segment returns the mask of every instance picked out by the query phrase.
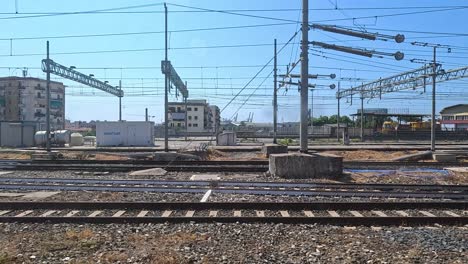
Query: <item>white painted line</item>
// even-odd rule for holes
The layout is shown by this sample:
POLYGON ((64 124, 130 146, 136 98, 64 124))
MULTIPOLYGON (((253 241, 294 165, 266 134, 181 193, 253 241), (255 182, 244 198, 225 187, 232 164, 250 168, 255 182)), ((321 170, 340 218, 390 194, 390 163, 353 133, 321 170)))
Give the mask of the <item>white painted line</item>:
POLYGON ((450 211, 444 211, 444 213, 450 216, 456 217, 460 217, 461 216, 457 214, 450 211))
POLYGON ((30 214, 34 211, 32 210, 28 210, 26 211, 25 211, 17 215, 14 216, 16 217, 22 217, 30 214))
POLYGON ((123 210, 119 210, 121 211, 117 211, 112 217, 120 217, 126 212, 123 210))
POLYGON ((138 217, 145 217, 146 215, 149 211, 144 211, 144 210, 140 212, 137 216, 138 217))
POLYGON ((42 214, 41 217, 46 217, 55 213, 57 211, 54 210, 50 210, 52 211, 48 211, 42 214))
POLYGON ((95 211, 89 215, 87 216, 90 217, 95 217, 102 213, 102 211, 95 211))
POLYGON ((435 215, 429 212, 425 211, 419 211, 420 213, 428 217, 435 217, 435 215))
POLYGON ((200 202, 204 203, 205 201, 206 203, 209 198, 212 192, 211 188, 210 190, 207 191, 202 198, 200 202))
POLYGON ((69 212, 66 216, 65 214, 65 217, 71 217, 78 213, 80 211, 73 211, 69 212))
POLYGON ((356 211, 350 211, 351 214, 356 217, 362 217, 364 216, 360 213, 356 211))

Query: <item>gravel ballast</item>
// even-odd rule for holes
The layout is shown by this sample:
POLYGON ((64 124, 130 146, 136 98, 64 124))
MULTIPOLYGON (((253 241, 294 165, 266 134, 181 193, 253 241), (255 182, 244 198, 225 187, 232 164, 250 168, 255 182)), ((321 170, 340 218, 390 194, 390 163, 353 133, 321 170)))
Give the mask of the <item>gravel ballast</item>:
POLYGON ((198 224, 194 223, 180 224, 98 225, 54 224, 11 224, 0 224, 0 234, 2 238, 2 246, 0 250, 0 263, 130 263, 466 263, 468 243, 468 227, 426 227, 408 228, 390 227, 376 228, 362 227, 352 228, 329 226, 269 224, 198 224))

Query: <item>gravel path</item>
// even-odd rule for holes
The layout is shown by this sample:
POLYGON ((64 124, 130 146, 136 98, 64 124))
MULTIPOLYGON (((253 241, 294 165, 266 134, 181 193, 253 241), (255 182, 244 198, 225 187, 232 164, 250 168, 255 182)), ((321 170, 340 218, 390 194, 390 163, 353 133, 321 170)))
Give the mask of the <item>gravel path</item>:
POLYGON ((0 250, 0 263, 178 263, 467 263, 468 227, 426 227, 406 229, 395 227, 386 227, 379 229, 365 227, 349 228, 330 226, 267 224, 172 224, 109 225, 44 224, 11 224, 0 224, 0 235, 2 239, 2 246, 0 250))
POLYGON ((74 178, 81 179, 85 178, 108 179, 144 179, 167 180, 189 180, 191 176, 203 174, 217 175, 221 180, 238 181, 259 181, 296 182, 341 182, 371 183, 416 184, 468 184, 468 177, 458 177, 453 174, 446 175, 442 174, 435 174, 429 177, 427 173, 396 172, 388 175, 380 176, 376 176, 383 173, 348 173, 336 180, 326 179, 298 179, 292 180, 269 176, 265 173, 204 173, 182 172, 169 172, 163 176, 129 176, 129 174, 124 172, 115 172, 109 173, 103 172, 54 171, 13 171, 10 173, 4 174, 0 174, 0 177, 33 177, 56 178, 74 178))
MULTIPOLYGON (((109 201, 120 202, 198 202, 203 198, 203 193, 198 193, 194 194, 190 193, 155 193, 133 192, 107 192, 85 191, 80 192, 76 191, 69 191, 65 192, 61 192, 49 197, 40 199, 40 201, 66 201, 70 202, 75 201, 82 201, 105 202, 109 201)), ((0 201, 37 201, 37 199, 27 199, 20 196, 16 197, 0 197, 0 201)), ((23 194, 27 192, 19 191, 23 194)))

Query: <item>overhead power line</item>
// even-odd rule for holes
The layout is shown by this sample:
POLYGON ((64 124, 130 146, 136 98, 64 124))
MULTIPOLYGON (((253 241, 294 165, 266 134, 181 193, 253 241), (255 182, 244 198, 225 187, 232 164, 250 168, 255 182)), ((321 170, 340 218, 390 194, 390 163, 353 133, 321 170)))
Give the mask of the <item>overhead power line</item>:
MULTIPOLYGON (((48 36, 44 36, 22 37, 0 38, 1 41, 22 40, 50 39, 76 38, 101 37, 117 36, 138 35, 163 34, 166 31, 144 31, 142 32, 136 32, 114 33, 88 34, 76 35, 70 35, 48 36)), ((297 24, 293 22, 286 22, 282 23, 259 24, 249 25, 230 26, 218 27, 202 28, 182 29, 171 30, 167 32, 169 33, 195 32, 204 31, 227 30, 235 29, 252 28, 262 27, 279 26, 297 24)))
MULTIPOLYGON (((112 53, 133 52, 139 52, 158 51, 162 51, 166 49, 162 48, 144 48, 142 49, 126 49, 108 50, 86 51, 59 52, 51 53, 49 54, 54 55, 67 55, 88 54, 112 53)), ((260 43, 258 44, 246 44, 228 45, 206 46, 184 47, 173 47, 168 50, 181 50, 202 49, 206 49, 229 48, 238 48, 253 47, 257 47, 272 46, 272 43, 260 43)), ((26 54, 4 54, 0 55, 0 57, 36 56, 44 56, 44 53, 32 53, 26 54)))
POLYGON ((164 4, 160 2, 158 3, 147 4, 141 5, 128 6, 103 9, 96 10, 80 11, 67 12, 48 14, 44 14, 32 15, 22 16, 0 17, 0 20, 19 19, 30 18, 49 17, 54 16, 73 15, 86 14, 102 12, 107 12, 121 10, 132 9, 150 7, 163 5, 164 4))

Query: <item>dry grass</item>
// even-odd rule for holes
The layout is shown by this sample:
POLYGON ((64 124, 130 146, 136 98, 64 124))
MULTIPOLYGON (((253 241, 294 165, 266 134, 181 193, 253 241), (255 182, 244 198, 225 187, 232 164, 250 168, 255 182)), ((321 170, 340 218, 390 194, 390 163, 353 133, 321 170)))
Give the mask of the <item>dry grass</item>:
POLYGON ((7 152, 3 152, 1 153, 0 154, 0 159, 17 159, 24 160, 31 159, 31 153, 17 153, 7 152))
POLYGON ((464 172, 450 172, 450 175, 445 179, 451 183, 456 184, 468 184, 468 173, 464 172))
POLYGON ((96 154, 95 157, 96 160, 127 160, 128 158, 123 156, 107 154, 96 154))
POLYGON ((383 151, 363 150, 355 150, 351 151, 327 151, 322 153, 331 154, 341 156, 346 160, 385 160, 389 160, 406 155, 417 153, 419 151, 383 151))

